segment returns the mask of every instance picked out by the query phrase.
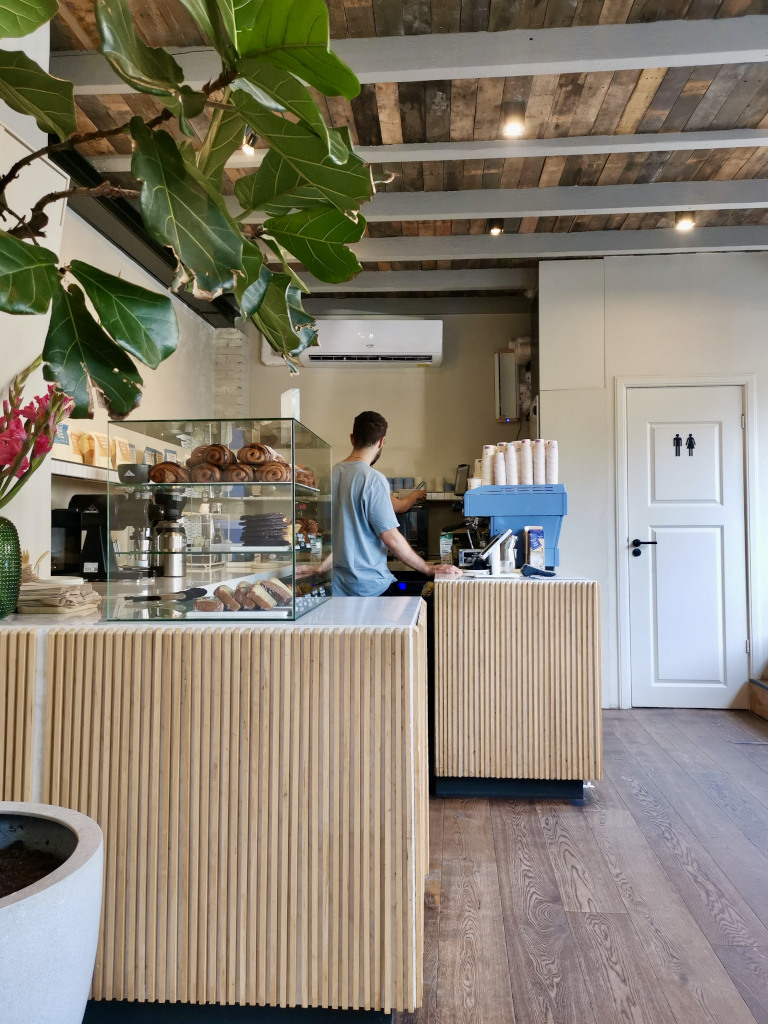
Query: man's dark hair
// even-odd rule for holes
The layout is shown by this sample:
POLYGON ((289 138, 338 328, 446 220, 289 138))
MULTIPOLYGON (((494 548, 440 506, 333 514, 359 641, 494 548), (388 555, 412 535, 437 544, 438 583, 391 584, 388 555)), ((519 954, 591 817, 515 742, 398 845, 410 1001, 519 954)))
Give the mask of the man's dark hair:
POLYGON ((384 417, 373 411, 363 411, 354 420, 352 435, 354 447, 358 449, 370 447, 378 443, 387 434, 388 424, 384 417))

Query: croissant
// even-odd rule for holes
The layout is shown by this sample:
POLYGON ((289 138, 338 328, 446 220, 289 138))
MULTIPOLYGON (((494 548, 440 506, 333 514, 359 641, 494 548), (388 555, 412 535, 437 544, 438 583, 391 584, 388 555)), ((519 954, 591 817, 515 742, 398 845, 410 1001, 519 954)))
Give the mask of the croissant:
POLYGON ((223 468, 221 475, 222 481, 227 481, 243 483, 248 482, 252 482, 254 478, 254 471, 250 465, 242 464, 234 464, 223 468))
POLYGON ((212 483, 219 482, 222 477, 222 473, 218 466, 206 463, 194 466, 190 471, 190 479, 192 482, 205 483, 212 483))
POLYGON ((190 478, 189 473, 186 468, 176 463, 170 462, 161 462, 149 468, 149 478, 152 483, 176 483, 187 482, 190 478))

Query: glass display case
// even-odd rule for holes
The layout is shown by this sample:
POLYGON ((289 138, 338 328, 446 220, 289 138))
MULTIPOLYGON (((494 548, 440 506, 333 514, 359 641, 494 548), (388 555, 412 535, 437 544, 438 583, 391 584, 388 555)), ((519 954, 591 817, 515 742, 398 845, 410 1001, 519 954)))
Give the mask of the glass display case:
POLYGON ((109 484, 102 533, 93 535, 94 560, 102 559, 107 585, 107 619, 128 621, 152 619, 229 620, 296 619, 330 597, 331 509, 331 446, 295 419, 237 420, 113 421, 109 424, 109 449, 120 482, 109 484))

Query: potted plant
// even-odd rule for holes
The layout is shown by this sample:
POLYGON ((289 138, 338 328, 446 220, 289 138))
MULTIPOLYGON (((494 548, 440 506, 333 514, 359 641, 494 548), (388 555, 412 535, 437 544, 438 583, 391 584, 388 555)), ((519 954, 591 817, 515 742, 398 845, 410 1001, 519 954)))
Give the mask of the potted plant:
MULTIPOLYGON (((41 356, 12 380, 0 416, 0 510, 20 491, 51 450, 58 424, 72 409, 74 402, 53 384, 49 385, 46 393, 23 405, 23 389, 29 375, 41 365, 41 356)), ((13 612, 17 605, 21 576, 21 556, 18 533, 13 523, 0 514, 0 620, 13 612)))
MULTIPOLYGON (((73 398, 73 417, 89 416, 94 389, 113 418, 128 415, 140 401, 142 383, 134 359, 154 368, 176 348, 177 328, 169 297, 127 283, 77 259, 62 267, 55 253, 44 247, 49 205, 75 194, 138 200, 145 228, 155 240, 171 249, 178 263, 174 288, 185 287, 206 298, 233 292, 243 318, 251 320, 294 369, 295 356, 318 340, 315 322, 302 308, 302 293, 309 291, 289 263, 297 260, 323 281, 341 282, 362 268, 346 244, 359 240, 366 227, 358 209, 375 191, 370 169, 353 152, 348 129, 328 127, 308 87, 330 96, 354 97, 360 90, 355 74, 330 51, 328 11, 322 0, 180 0, 220 57, 220 73, 199 90, 185 84, 183 70, 168 51, 146 45, 136 34, 128 0, 94 0, 102 53, 115 72, 134 89, 160 99, 165 106, 153 119, 134 117, 118 127, 87 133, 77 131, 72 83, 51 77, 21 51, 0 49, 0 97, 16 111, 32 116, 51 141, 0 172, 0 310, 14 315, 52 313, 42 352, 45 377, 73 398), (91 188, 75 187, 43 196, 28 210, 13 208, 7 187, 38 160, 80 144, 118 135, 132 140, 132 171, 138 190, 107 180, 91 188), (223 171, 232 152, 256 136, 268 146, 267 156, 254 172, 238 179, 234 188, 241 214, 232 216, 222 197, 223 171), (257 210, 266 218, 258 227, 244 222, 257 210), (187 141, 178 142, 167 128, 174 122, 187 141), (205 135, 195 151, 193 123, 205 135), (211 121, 194 121, 205 113, 211 121)), ((57 0, 0 0, 0 38, 24 37, 56 14, 57 0)))
POLYGON ((98 939, 101 903, 103 852, 102 832, 94 820, 76 811, 36 803, 0 802, 0 885, 11 875, 26 884, 4 895, 0 888, 0 1004, 5 1021, 45 1021, 57 1024, 80 1024, 83 1018, 92 977, 98 939))

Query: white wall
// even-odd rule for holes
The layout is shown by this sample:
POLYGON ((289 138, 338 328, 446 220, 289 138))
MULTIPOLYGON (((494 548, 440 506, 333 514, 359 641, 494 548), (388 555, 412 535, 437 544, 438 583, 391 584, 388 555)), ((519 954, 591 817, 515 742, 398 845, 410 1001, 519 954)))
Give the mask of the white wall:
POLYGON ((530 334, 530 317, 525 314, 483 314, 444 316, 444 359, 441 367, 385 369, 377 367, 353 368, 303 367, 298 376, 289 374, 286 368, 264 366, 260 359, 260 339, 254 334, 251 367, 251 415, 258 417, 280 415, 280 392, 295 386, 301 390, 301 421, 332 445, 334 461, 346 457, 350 448, 349 436, 355 415, 368 408, 380 412, 389 422, 387 441, 378 468, 388 476, 454 480, 457 464, 480 456, 483 443, 515 439, 518 424, 498 425, 495 420, 494 368, 493 353, 506 347, 509 338, 530 334))
POLYGON ((543 263, 540 277, 541 433, 559 439, 561 475, 569 494, 569 513, 564 523, 560 548, 563 573, 593 577, 601 583, 603 604, 604 702, 611 707, 618 704, 617 618, 614 394, 616 377, 678 377, 757 374, 757 517, 750 541, 760 569, 751 583, 757 635, 753 635, 753 674, 761 674, 768 656, 768 628, 759 612, 767 606, 768 574, 760 533, 761 511, 768 508, 768 445, 761 443, 768 435, 768 253, 743 254, 613 257, 602 260, 543 263), (575 352, 584 358, 575 386, 569 386, 569 375, 575 352))

